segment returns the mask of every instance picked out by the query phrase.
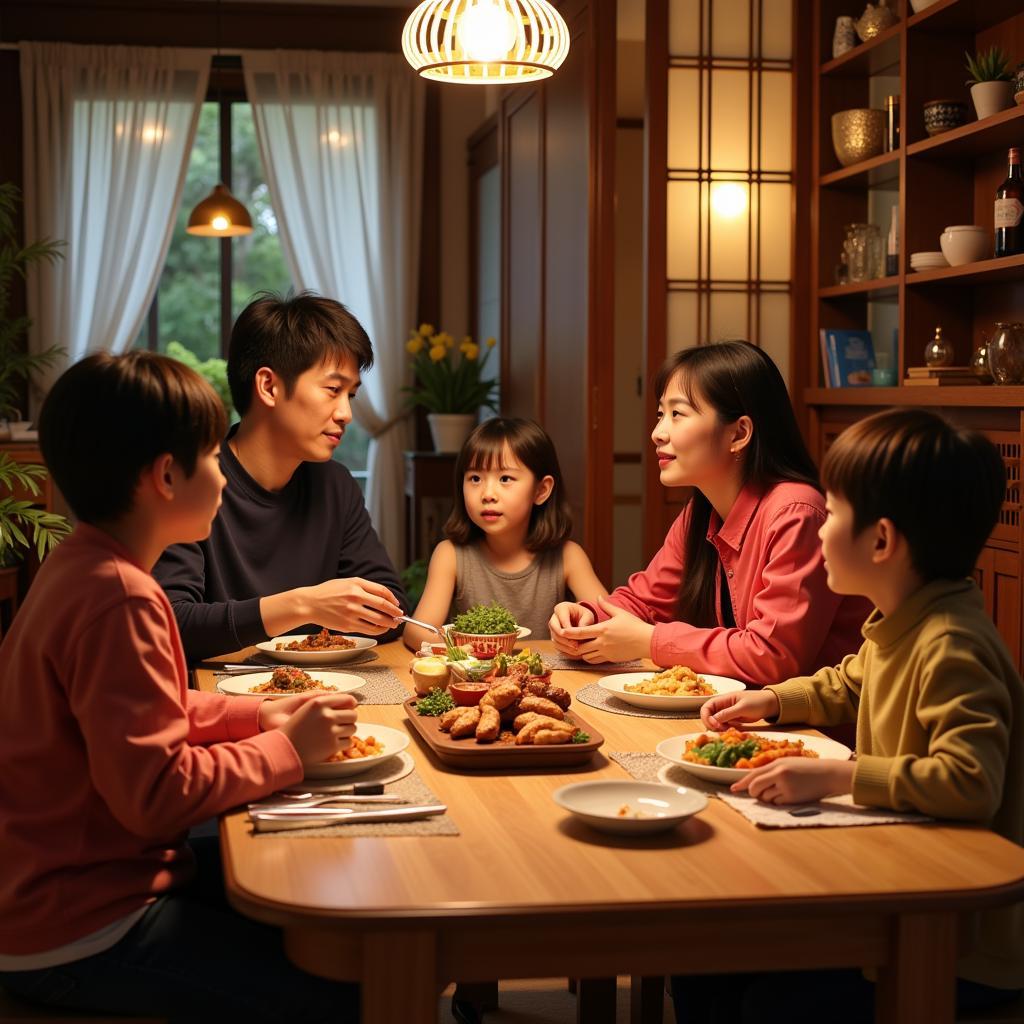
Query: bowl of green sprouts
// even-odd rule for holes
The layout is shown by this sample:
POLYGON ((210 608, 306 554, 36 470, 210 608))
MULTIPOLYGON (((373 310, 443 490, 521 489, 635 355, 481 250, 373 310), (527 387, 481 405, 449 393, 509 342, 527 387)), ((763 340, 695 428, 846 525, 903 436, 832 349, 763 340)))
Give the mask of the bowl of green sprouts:
POLYGON ((498 602, 486 605, 476 605, 456 616, 451 624, 445 628, 453 643, 460 646, 469 645, 472 654, 479 658, 491 658, 501 653, 511 653, 518 639, 529 632, 520 628, 511 613, 498 602))

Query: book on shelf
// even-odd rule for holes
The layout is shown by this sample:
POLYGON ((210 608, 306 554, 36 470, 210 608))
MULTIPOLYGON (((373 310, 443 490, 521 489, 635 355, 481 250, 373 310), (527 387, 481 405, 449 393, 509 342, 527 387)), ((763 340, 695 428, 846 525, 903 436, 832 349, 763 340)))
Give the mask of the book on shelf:
POLYGON ((971 373, 960 376, 916 377, 907 377, 904 381, 904 385, 912 387, 929 386, 980 386, 991 382, 991 378, 986 377, 971 373))
POLYGON ((976 375, 970 366, 943 366, 939 367, 923 366, 913 366, 906 369, 907 376, 913 378, 952 377, 964 377, 976 375))
POLYGON ((827 369, 826 382, 828 387, 870 386, 872 382, 872 371, 875 367, 874 350, 870 331, 822 328, 820 332, 820 343, 828 358, 824 365, 827 369))

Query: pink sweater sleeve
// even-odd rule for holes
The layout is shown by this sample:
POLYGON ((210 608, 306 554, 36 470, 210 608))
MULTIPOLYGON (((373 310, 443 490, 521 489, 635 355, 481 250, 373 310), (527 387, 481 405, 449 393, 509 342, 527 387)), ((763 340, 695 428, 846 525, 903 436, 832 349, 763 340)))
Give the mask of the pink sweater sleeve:
POLYGON ((260 731, 258 716, 260 706, 267 697, 230 697, 223 694, 187 690, 185 708, 189 723, 188 743, 203 745, 230 740, 238 740, 257 735, 260 731))
POLYGON ((652 641, 652 660, 661 665, 685 664, 698 671, 735 677, 758 684, 775 683, 806 672, 833 622, 841 597, 829 590, 818 538, 820 519, 807 505, 785 510, 769 528, 765 537, 759 578, 753 581, 752 612, 743 628, 702 628, 676 621, 663 621, 656 625, 652 641))
POLYGON ((157 601, 135 598, 121 603, 100 616, 74 647, 72 668, 67 683, 69 704, 87 750, 91 780, 123 827, 139 836, 166 839, 205 819, 299 781, 303 774, 301 761, 287 737, 275 730, 230 742, 214 742, 215 738, 251 733, 255 702, 243 701, 237 711, 211 694, 187 696, 177 638, 167 612, 157 601))

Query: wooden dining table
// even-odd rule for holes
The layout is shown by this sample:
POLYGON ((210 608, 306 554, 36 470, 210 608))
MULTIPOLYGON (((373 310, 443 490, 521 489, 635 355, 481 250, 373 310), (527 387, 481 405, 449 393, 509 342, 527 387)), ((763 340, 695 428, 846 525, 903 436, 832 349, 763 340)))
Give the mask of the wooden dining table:
MULTIPOLYGON (((606 737, 590 764, 573 769, 461 770, 440 765, 407 724, 403 705, 363 705, 359 720, 409 730, 417 773, 447 806, 459 835, 347 838, 254 834, 243 808, 224 815, 219 826, 228 899, 239 912, 282 928, 287 954, 297 966, 318 976, 360 983, 362 1020, 368 1024, 435 1024, 440 993, 448 983, 529 978, 578 978, 579 1018, 598 1021, 613 1007, 615 975, 634 976, 634 993, 653 992, 667 974, 861 967, 875 969, 877 1020, 886 1024, 950 1024, 954 1019, 954 964, 971 912, 1024 898, 1024 849, 982 828, 943 823, 761 830, 718 799, 668 833, 648 836, 614 836, 593 831, 554 803, 552 792, 570 781, 630 778, 607 754, 612 751, 653 751, 661 739, 701 729, 699 719, 658 719, 615 714, 574 702, 573 709, 606 737)), ((376 648, 379 658, 410 688, 410 653, 398 642, 376 648)), ((573 693, 603 674, 598 669, 555 672, 553 681, 573 693)), ((199 688, 214 689, 213 671, 203 667, 195 673, 199 688)))

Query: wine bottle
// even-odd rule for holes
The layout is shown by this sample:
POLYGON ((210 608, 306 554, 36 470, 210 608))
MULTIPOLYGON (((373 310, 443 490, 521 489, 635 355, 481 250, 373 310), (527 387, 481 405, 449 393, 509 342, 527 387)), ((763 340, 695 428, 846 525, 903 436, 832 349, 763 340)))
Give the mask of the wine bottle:
POLYGON ((994 254, 996 258, 1024 253, 1024 184, 1022 178, 1019 147, 1014 147, 1009 150, 1009 165, 1007 177, 997 189, 994 208, 995 250, 994 254))
POLYGON ((890 225, 887 239, 886 262, 885 272, 888 277, 898 274, 899 269, 898 220, 898 206, 894 204, 891 209, 890 225))

